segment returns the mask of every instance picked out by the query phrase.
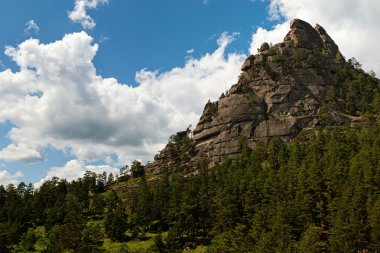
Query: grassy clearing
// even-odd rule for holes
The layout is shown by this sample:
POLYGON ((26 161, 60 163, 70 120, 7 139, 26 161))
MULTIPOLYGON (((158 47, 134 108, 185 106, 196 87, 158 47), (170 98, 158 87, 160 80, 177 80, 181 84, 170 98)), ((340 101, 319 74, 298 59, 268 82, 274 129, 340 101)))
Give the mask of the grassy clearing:
POLYGON ((131 241, 127 243, 127 244, 129 251, 130 252, 137 253, 142 252, 140 253, 147 252, 152 252, 149 250, 154 244, 153 238, 151 238, 151 239, 143 241, 131 241))
POLYGON ((105 239, 102 248, 108 253, 119 253, 128 252, 128 248, 127 243, 112 242, 110 239, 105 239))
MULTIPOLYGON (((120 253, 124 252, 135 253, 140 253, 151 252, 150 248, 154 245, 154 241, 153 239, 157 234, 150 233, 146 233, 145 235, 147 239, 148 240, 134 240, 126 242, 121 243, 119 242, 114 242, 109 239, 105 239, 103 245, 103 249, 105 249, 107 253, 120 253)), ((128 232, 127 235, 128 237, 128 232)))
POLYGON ((153 239, 151 239, 143 241, 132 241, 120 243, 121 242, 112 242, 111 240, 107 239, 106 239, 103 244, 103 249, 108 253, 122 253, 126 252, 133 253, 138 253, 151 252, 150 248, 151 248, 154 243, 153 239))
MULTIPOLYGON (((151 253, 152 251, 151 249, 154 244, 154 237, 160 234, 152 233, 148 232, 144 236, 145 240, 141 239, 141 240, 137 239, 122 243, 118 242, 113 242, 109 239, 105 239, 103 245, 103 249, 105 249, 107 253, 122 253, 126 252, 131 253, 151 253)), ((183 253, 207 253, 207 246, 199 245, 198 247, 192 250, 184 250, 183 253)), ((160 235, 164 238, 168 236, 168 232, 164 232, 160 235)), ((131 233, 127 231, 126 236, 130 237, 131 233)))
POLYGON ((206 253, 207 251, 207 247, 202 245, 197 246, 194 250, 187 251, 189 250, 184 250, 183 253, 206 253))

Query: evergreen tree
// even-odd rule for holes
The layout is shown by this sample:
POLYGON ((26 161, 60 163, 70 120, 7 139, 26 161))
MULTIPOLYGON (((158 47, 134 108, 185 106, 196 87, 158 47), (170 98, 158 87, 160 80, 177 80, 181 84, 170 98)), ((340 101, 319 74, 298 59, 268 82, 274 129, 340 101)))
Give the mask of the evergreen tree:
POLYGON ((117 195, 116 191, 111 191, 107 203, 106 211, 104 219, 104 226, 106 235, 113 241, 121 241, 125 240, 125 232, 127 228, 127 214, 124 205, 122 201, 117 195))

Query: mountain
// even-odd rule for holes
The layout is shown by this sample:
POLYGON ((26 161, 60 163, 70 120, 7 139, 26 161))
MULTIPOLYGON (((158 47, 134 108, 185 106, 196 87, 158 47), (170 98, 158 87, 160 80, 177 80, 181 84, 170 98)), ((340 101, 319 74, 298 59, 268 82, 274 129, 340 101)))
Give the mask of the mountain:
POLYGON ((368 121, 367 113, 379 113, 380 104, 379 81, 372 75, 365 73, 355 58, 346 61, 338 47, 322 26, 317 24, 315 28, 303 20, 295 19, 290 22, 290 30, 282 42, 272 46, 267 43, 263 43, 256 54, 248 57, 241 68, 242 72, 237 83, 235 84, 215 102, 208 102, 190 140, 186 140, 187 144, 192 143, 193 147, 179 143, 174 140, 184 140, 189 132, 181 132, 171 138, 170 143, 156 156, 154 161, 146 166, 147 173, 156 174, 167 168, 173 170, 172 166, 180 167, 185 170, 192 171, 195 163, 203 162, 211 167, 222 162, 227 159, 235 159, 239 154, 239 138, 246 138, 249 147, 254 148, 259 143, 265 143, 272 137, 278 136, 285 140, 291 140, 301 132, 310 129, 316 129, 329 125, 349 125, 362 124, 368 121))

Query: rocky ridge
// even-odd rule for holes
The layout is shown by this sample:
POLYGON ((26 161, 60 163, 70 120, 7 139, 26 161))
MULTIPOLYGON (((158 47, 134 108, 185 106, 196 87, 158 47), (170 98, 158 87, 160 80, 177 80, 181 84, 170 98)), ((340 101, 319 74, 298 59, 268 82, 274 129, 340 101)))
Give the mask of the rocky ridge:
MULTIPOLYGON (((350 124, 361 120, 360 113, 348 110, 344 99, 334 98, 333 105, 328 98, 331 87, 336 86, 333 90, 339 90, 339 76, 342 69, 351 69, 355 68, 341 55, 338 47, 322 26, 318 25, 314 28, 306 22, 295 18, 290 24, 290 30, 282 42, 272 46, 264 42, 256 54, 248 57, 241 68, 242 72, 237 83, 232 86, 226 94, 222 94, 217 102, 208 102, 196 127, 193 131, 193 150, 187 150, 188 155, 184 162, 180 163, 183 169, 191 170, 192 164, 198 161, 205 161, 210 167, 227 159, 235 159, 239 153, 239 137, 244 136, 250 147, 254 148, 258 142, 267 142, 272 136, 278 136, 286 140, 293 139, 302 129, 314 129, 327 124, 332 125, 350 124)), ((147 173, 157 174, 164 168, 170 167, 173 162, 168 150, 168 146, 156 156, 154 161, 146 166, 147 173)), ((373 83, 374 87, 379 87, 378 79, 374 79, 373 83)), ((365 73, 360 68, 354 71, 365 73)))

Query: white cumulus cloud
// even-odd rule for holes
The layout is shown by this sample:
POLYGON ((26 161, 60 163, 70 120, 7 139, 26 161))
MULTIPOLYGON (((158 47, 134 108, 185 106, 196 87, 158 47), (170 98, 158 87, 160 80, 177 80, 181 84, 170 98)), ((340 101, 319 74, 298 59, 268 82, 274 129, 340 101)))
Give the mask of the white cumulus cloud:
POLYGON ((339 0, 335 1, 325 0, 305 0, 301 1, 297 0, 271 0, 269 8, 269 18, 275 20, 283 17, 284 21, 269 30, 259 27, 252 37, 252 41, 250 49, 250 53, 256 53, 257 48, 265 41, 274 43, 281 42, 289 28, 288 22, 294 18, 299 18, 308 22, 313 26, 317 23, 323 26, 339 47, 342 53, 347 57, 356 57, 367 71, 373 69, 378 74, 380 74, 380 63, 378 60, 379 55, 375 53, 380 37, 380 29, 377 28, 380 23, 380 15, 378 15, 380 8, 380 1, 366 0, 359 1, 353 0, 339 0))
POLYGON ((80 23, 84 29, 92 29, 94 28, 96 24, 94 20, 87 14, 87 10, 97 8, 99 5, 108 4, 108 0, 75 0, 75 4, 74 8, 68 15, 69 17, 73 22, 80 23))
POLYGON ((0 160, 6 161, 9 162, 15 161, 30 162, 38 161, 42 159, 42 157, 41 153, 37 150, 28 147, 23 144, 14 144, 12 143, 0 151, 0 160))
POLYGON ((233 53, 226 55, 224 50, 238 34, 223 33, 218 40, 218 47, 214 52, 206 54, 199 59, 189 58, 182 67, 177 67, 165 72, 160 72, 144 69, 135 74, 139 85, 134 87, 119 83, 115 78, 104 78, 97 74, 92 61, 99 47, 88 34, 83 32, 67 34, 60 40, 45 45, 34 38, 27 40, 16 47, 7 47, 5 52, 20 68, 15 72, 8 69, 0 72, 0 122, 10 121, 14 126, 7 135, 12 144, 0 150, 0 160, 9 161, 33 161, 43 158, 44 149, 52 147, 68 153, 83 161, 105 160, 114 154, 118 162, 124 164, 136 159, 151 160, 156 152, 164 146, 171 134, 184 129, 190 124, 196 125, 207 99, 216 99, 236 81, 245 55, 233 53))
POLYGON ((5 170, 0 170, 0 185, 4 185, 13 184, 15 185, 19 183, 18 179, 23 177, 24 176, 22 172, 18 171, 16 173, 12 174, 5 170))

